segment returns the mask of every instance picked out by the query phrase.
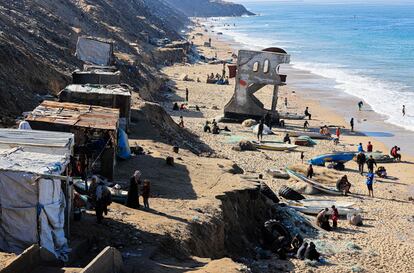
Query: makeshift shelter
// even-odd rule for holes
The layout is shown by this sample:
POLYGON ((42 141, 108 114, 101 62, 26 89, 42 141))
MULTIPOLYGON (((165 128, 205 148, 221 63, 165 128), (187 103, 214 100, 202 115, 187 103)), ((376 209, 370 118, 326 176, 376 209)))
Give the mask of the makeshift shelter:
POLYGON ((81 60, 85 62, 90 63, 97 65, 106 66, 111 65, 113 58, 113 45, 112 41, 107 40, 94 37, 87 37, 83 36, 78 38, 76 49, 76 56, 81 60))
POLYGON ((65 132, 72 132, 75 136, 75 156, 80 157, 85 157, 87 161, 87 172, 90 174, 100 174, 110 180, 113 179, 114 168, 116 161, 116 152, 118 140, 119 110, 110 108, 72 103, 66 103, 51 101, 44 101, 28 115, 26 119, 34 130, 43 130, 65 132))
POLYGON ((64 102, 71 102, 84 104, 101 106, 105 107, 116 108, 120 110, 120 127, 126 131, 129 127, 131 111, 131 94, 132 88, 127 85, 100 85, 86 84, 82 85, 78 84, 72 84, 63 89, 59 94, 59 101, 64 102))
POLYGON ((69 194, 69 183, 61 183, 69 179, 64 176, 69 162, 69 155, 50 154, 27 152, 22 147, 0 151, 0 250, 19 253, 33 244, 38 244, 47 249, 63 260, 67 259, 68 248, 64 230, 65 224, 65 193, 69 194))
POLYGON ((0 150, 2 150, 20 147, 24 148, 24 151, 29 152, 53 154, 68 155, 72 155, 74 147, 74 135, 70 133, 56 132, 47 131, 27 130, 8 129, 4 129, 0 128, 0 150))

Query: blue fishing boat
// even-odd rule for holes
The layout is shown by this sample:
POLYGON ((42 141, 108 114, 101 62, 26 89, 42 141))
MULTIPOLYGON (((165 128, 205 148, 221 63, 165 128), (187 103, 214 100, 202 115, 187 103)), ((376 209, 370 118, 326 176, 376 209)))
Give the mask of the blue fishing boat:
POLYGON ((354 152, 337 152, 339 153, 334 153, 322 155, 317 156, 309 160, 309 163, 314 165, 323 166, 328 162, 338 163, 342 163, 343 164, 347 162, 352 160, 354 158, 355 154, 354 152))

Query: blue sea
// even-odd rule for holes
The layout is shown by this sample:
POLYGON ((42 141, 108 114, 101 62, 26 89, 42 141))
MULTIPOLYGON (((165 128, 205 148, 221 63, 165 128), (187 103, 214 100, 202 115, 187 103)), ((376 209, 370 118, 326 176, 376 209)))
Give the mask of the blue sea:
POLYGON ((385 116, 385 121, 409 130, 414 131, 414 4, 330 4, 253 2, 245 4, 247 8, 259 16, 220 19, 220 23, 216 29, 247 47, 261 49, 272 46, 281 47, 288 51, 291 56, 292 66, 332 80, 335 85, 331 92, 345 92, 361 99, 375 111, 385 116), (402 117, 402 105, 406 106, 407 115, 402 117))

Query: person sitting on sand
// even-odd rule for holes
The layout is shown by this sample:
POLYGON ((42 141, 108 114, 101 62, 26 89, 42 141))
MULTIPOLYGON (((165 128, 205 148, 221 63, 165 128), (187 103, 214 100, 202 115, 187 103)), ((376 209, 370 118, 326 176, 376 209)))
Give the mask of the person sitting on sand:
POLYGON ((289 248, 288 252, 293 253, 297 253, 298 249, 302 246, 303 242, 303 238, 298 234, 296 234, 293 238, 291 242, 291 244, 289 248))
POLYGON ((210 122, 208 121, 206 121, 206 122, 203 129, 205 133, 206 132, 211 133, 211 127, 209 126, 210 122))
POLYGON ((316 218, 316 222, 317 226, 318 226, 325 230, 330 231, 331 231, 331 228, 329 222, 329 217, 328 213, 329 209, 328 208, 324 208, 326 209, 320 211, 317 216, 316 218))
POLYGON ((212 134, 219 134, 220 133, 220 129, 217 124, 218 123, 213 123, 212 132, 212 134))
POLYGON ((401 150, 400 149, 398 146, 394 146, 391 150, 391 152, 390 153, 393 158, 399 161, 401 161, 401 154, 397 152, 401 150))
POLYGON ((210 78, 209 79, 213 80, 214 78, 214 73, 211 73, 210 78))
POLYGON ((314 172, 312 163, 311 165, 310 163, 307 169, 307 178, 308 178, 312 179, 314 172))
POLYGON ((224 81, 224 85, 229 85, 229 78, 227 75, 224 81))
POLYGON ((338 191, 343 192, 344 195, 348 195, 346 194, 350 193, 351 184, 348 180, 347 175, 345 175, 338 179, 336 183, 336 187, 338 191))
POLYGON ((339 217, 339 213, 337 208, 336 208, 333 204, 331 208, 332 210, 331 218, 333 225, 332 223, 332 227, 333 229, 337 228, 337 224, 339 217))
POLYGON ((179 109, 178 103, 176 101, 173 106, 173 111, 178 111, 179 109))
POLYGON ((374 173, 370 172, 367 174, 367 178, 366 183, 368 189, 369 195, 370 197, 374 197, 373 189, 374 177, 374 173))
POLYGON ((387 178, 387 172, 385 168, 386 167, 380 166, 377 169, 376 174, 381 178, 387 178))
POLYGON ((291 142, 289 134, 287 133, 284 138, 283 141, 285 143, 291 144, 291 142))
POLYGON ((181 110, 186 110, 186 105, 185 104, 181 104, 180 109, 181 110))
POLYGON ((308 246, 305 252, 305 259, 313 261, 319 261, 320 255, 320 254, 316 249, 316 247, 314 243, 312 241, 308 246))
POLYGON ((367 152, 373 152, 373 146, 370 141, 369 141, 367 145, 367 152))
POLYGON ((311 115, 309 111, 309 109, 307 106, 304 112, 306 118, 307 116, 309 119, 310 121, 311 119, 311 115))
POLYGON ((306 242, 304 242, 298 250, 296 256, 297 259, 304 260, 305 258, 305 253, 308 246, 308 243, 306 242))

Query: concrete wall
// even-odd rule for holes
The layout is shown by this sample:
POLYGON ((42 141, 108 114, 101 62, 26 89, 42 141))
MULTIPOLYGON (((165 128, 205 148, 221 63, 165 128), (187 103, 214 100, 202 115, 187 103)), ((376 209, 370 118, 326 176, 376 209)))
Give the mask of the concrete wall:
POLYGON ((118 273, 122 272, 123 263, 121 255, 119 251, 112 247, 108 246, 85 267, 80 273, 118 273))

